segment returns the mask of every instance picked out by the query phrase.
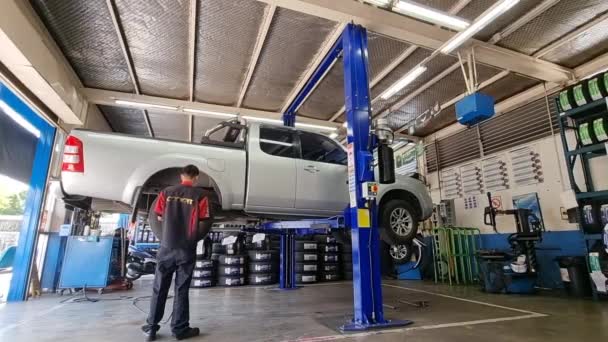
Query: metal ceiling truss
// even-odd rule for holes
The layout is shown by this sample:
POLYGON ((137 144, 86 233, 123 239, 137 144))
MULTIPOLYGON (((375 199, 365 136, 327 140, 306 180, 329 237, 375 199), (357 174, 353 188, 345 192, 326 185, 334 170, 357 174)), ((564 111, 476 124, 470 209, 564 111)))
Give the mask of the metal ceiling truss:
MULTIPOLYGON (((348 22, 341 22, 336 27, 332 33, 326 40, 323 46, 319 51, 316 56, 313 63, 309 67, 307 72, 303 75, 301 77, 298 83, 291 93, 282 107, 281 113, 285 113, 294 100, 302 90, 307 83, 309 79, 323 61, 334 45, 340 38, 348 22)), ((327 72, 318 80, 317 85, 321 82, 323 78, 327 73, 327 72)))
MULTIPOLYGON (((456 33, 408 17, 371 6, 355 1, 298 0, 258 0, 263 2, 339 22, 353 22, 361 25, 371 31, 416 45, 434 50, 439 48, 456 33)), ((501 69, 510 70, 516 73, 545 81, 556 82, 564 82, 572 79, 574 72, 570 69, 517 52, 473 39, 470 44, 475 46, 477 60, 481 63, 501 69)))
MULTIPOLYGON (((129 74, 133 83, 136 94, 141 94, 139 85, 134 69, 133 61, 126 43, 126 38, 118 17, 118 12, 114 0, 106 0, 106 2, 115 30, 117 34, 120 46, 128 67, 129 74)), ((143 112, 144 120, 150 136, 154 138, 154 134, 150 120, 147 110, 144 109, 143 112)))
MULTIPOLYGON (((197 117, 222 118, 222 114, 229 114, 254 117, 266 119, 282 120, 282 114, 277 112, 273 112, 228 106, 210 104, 198 102, 137 94, 120 92, 89 88, 83 88, 82 91, 88 102, 94 104, 118 107, 125 107, 142 109, 146 109, 146 104, 150 110, 162 110, 163 112, 172 113, 183 115, 188 115, 192 114, 197 117), (134 102, 142 105, 134 106, 127 106, 123 104, 117 104, 115 100, 120 100, 134 102), (183 110, 188 109, 196 110, 196 113, 188 113, 183 110), (170 108, 158 108, 158 106, 168 107, 170 108)), ((303 123, 337 128, 341 126, 339 123, 332 123, 322 120, 300 117, 297 122, 303 123)))
MULTIPOLYGON (((379 82, 392 72, 404 61, 419 48, 416 46, 410 46, 399 56, 381 71, 370 83, 370 89, 377 85, 379 82)), ((459 12, 469 4, 473 0, 461 0, 453 6, 448 12, 453 15, 459 12)), ((332 116, 329 121, 334 121, 343 114, 345 110, 345 106, 342 106, 341 109, 332 116)), ((381 94, 372 99, 371 103, 372 105, 381 98, 381 94)))
MULTIPOLYGON (((560 0, 546 0, 534 8, 529 14, 524 16, 499 32, 494 35, 491 40, 491 44, 495 44, 505 37, 543 13, 558 2, 560 0)), ((393 108, 400 108, 432 86, 437 82, 441 81, 444 77, 448 75, 454 70, 460 66, 460 62, 456 62, 450 67, 419 88, 414 92, 409 94, 397 103, 378 114, 381 117, 388 115, 393 108)), ((484 82, 484 86, 491 84, 509 74, 502 72, 497 75, 484 82), (492 81, 488 84, 485 84, 487 81, 492 81), (503 77, 495 78, 501 75, 503 77)), ((453 100, 446 102, 450 104, 442 104, 441 108, 443 109, 456 102, 465 96, 465 94, 461 94, 453 100)), ((472 49, 474 49, 476 58, 479 56, 479 48, 477 45, 473 45, 472 49)), ((573 75, 568 78, 573 80, 574 76, 573 75)), ((507 71, 513 71, 510 69, 504 69, 507 71)))

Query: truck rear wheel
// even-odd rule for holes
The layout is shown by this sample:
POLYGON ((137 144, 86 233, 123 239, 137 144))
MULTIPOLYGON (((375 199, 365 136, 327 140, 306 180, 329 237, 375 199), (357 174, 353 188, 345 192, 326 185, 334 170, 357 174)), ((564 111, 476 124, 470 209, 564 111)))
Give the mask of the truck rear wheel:
POLYGON ((406 201, 401 199, 393 199, 384 204, 380 209, 380 232, 382 239, 390 245, 399 245, 411 243, 417 233, 419 220, 419 215, 412 205, 406 201))

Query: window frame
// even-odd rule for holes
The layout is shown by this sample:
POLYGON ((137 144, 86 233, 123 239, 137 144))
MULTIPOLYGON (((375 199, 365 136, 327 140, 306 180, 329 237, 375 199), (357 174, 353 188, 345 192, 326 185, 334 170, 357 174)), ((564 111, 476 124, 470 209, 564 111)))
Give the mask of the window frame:
POLYGON ((298 142, 297 144, 299 148, 299 153, 300 159, 311 162, 316 162, 333 165, 337 165, 348 166, 348 160, 347 151, 338 143, 334 140, 324 135, 312 132, 298 130, 296 135, 298 142), (323 161, 313 160, 309 160, 304 158, 302 148, 303 146, 301 138, 301 134, 309 134, 321 137, 321 139, 326 139, 328 140, 344 153, 345 157, 344 159, 344 163, 339 163, 323 161))
POLYGON ((260 125, 258 132, 258 145, 260 150, 267 155, 280 158, 299 159, 301 158, 301 152, 299 140, 299 136, 294 129, 289 128, 285 127, 281 127, 270 125, 260 125), (292 144, 294 151, 293 156, 286 156, 276 155, 266 152, 262 147, 262 143, 266 143, 271 144, 274 142, 278 143, 279 146, 281 142, 262 138, 262 129, 268 129, 288 133, 292 136, 292 144))

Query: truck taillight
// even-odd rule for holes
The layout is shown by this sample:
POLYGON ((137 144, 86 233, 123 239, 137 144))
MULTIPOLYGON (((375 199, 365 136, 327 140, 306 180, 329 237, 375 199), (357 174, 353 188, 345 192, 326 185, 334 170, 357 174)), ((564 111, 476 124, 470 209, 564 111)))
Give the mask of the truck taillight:
POLYGON ((84 172, 83 144, 81 140, 73 136, 69 136, 67 139, 65 144, 63 156, 62 171, 73 172, 84 172))

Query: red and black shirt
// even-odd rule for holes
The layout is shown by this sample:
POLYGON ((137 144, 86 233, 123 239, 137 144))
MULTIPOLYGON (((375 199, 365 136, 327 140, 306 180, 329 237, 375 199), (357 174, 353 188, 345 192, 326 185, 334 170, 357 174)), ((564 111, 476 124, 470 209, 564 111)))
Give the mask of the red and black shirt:
POLYGON ((209 203, 204 190, 192 186, 192 182, 182 182, 181 184, 169 187, 160 192, 158 200, 155 209, 156 214, 162 217, 162 229, 161 246, 169 248, 194 248, 199 239, 197 233, 199 220, 203 220, 209 218, 209 203))

